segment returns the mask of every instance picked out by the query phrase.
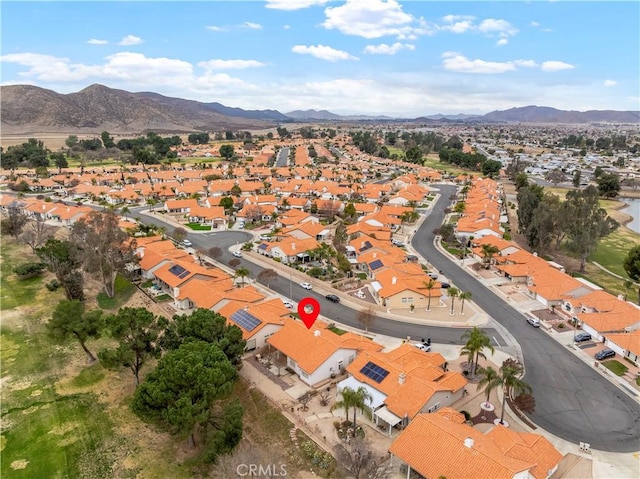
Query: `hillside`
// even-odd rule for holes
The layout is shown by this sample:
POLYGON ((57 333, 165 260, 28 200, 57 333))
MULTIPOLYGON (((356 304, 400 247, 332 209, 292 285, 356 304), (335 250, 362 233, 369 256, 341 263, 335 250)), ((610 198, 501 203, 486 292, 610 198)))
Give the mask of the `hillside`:
POLYGON ((132 93, 95 84, 75 93, 63 94, 30 85, 16 85, 0 87, 0 110, 2 131, 4 135, 12 135, 48 132, 55 133, 75 132, 88 133, 99 133, 106 130, 112 133, 175 132, 208 131, 226 129, 248 129, 269 127, 272 123, 256 119, 228 116, 217 112, 206 104, 194 101, 168 97, 153 93, 132 93))
POLYGON ((616 123, 636 123, 640 122, 640 112, 636 111, 590 110, 585 112, 560 110, 551 107, 529 106, 524 107, 514 108, 502 111, 493 111, 481 117, 485 120, 492 121, 538 123, 593 123, 597 122, 616 123))

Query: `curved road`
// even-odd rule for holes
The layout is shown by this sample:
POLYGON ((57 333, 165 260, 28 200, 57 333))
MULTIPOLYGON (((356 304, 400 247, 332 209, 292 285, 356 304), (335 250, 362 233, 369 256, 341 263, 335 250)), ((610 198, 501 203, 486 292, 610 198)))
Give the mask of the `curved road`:
POLYGON ((521 345, 526 372, 525 381, 532 387, 536 402, 535 413, 529 416, 537 425, 557 436, 574 443, 587 442, 595 449, 619 452, 634 452, 640 450, 640 408, 637 402, 624 393, 542 330, 530 327, 526 322, 524 316, 437 249, 434 244, 433 230, 441 225, 444 215, 444 210, 456 188, 448 185, 437 185, 441 192, 440 199, 414 236, 412 246, 436 268, 442 271, 460 290, 472 292, 474 300, 478 306, 507 329, 521 345))

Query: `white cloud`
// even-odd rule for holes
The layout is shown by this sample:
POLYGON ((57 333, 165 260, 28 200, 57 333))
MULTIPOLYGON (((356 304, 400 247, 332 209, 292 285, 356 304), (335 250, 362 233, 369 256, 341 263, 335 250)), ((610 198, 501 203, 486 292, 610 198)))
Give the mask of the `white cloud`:
POLYGON ((515 60, 513 63, 518 66, 521 67, 533 68, 538 66, 538 65, 535 61, 531 60, 515 60))
POLYGON ((447 15, 442 19, 446 24, 439 26, 439 30, 447 31, 453 33, 460 34, 470 30, 474 28, 473 22, 476 17, 465 15, 447 15))
POLYGON ((206 29, 212 31, 226 31, 226 29, 225 28, 213 25, 209 25, 211 26, 206 26, 206 29))
POLYGON ((546 61, 541 64, 541 69, 544 71, 551 72, 572 69, 576 68, 572 65, 561 61, 546 61))
POLYGON ((471 60, 460 54, 455 52, 446 52, 442 55, 443 59, 443 66, 445 70, 456 72, 467 73, 489 74, 502 73, 516 70, 516 66, 511 62, 493 62, 477 59, 471 60))
POLYGON ((211 59, 213 60, 203 61, 198 63, 197 65, 202 68, 210 70, 217 70, 240 69, 252 68, 265 66, 265 64, 261 62, 254 60, 241 60, 239 59, 233 60, 211 59))
POLYGON ((518 29, 512 26, 510 23, 505 20, 499 19, 485 19, 477 27, 480 32, 489 34, 492 33, 499 33, 507 36, 511 36, 515 35, 518 31, 518 29))
POLYGON ((88 44, 97 45, 104 45, 110 43, 106 40, 95 39, 91 39, 87 41, 88 44))
POLYGON ((530 24, 531 26, 535 27, 539 27, 540 25, 539 23, 535 21, 531 21, 530 24))
POLYGON ((496 43, 497 46, 503 46, 508 44, 508 39, 504 38, 500 38, 496 43))
POLYGON ((393 55, 402 49, 411 50, 411 51, 415 50, 415 46, 411 44, 397 42, 391 45, 388 45, 384 43, 377 45, 367 45, 364 49, 364 53, 375 54, 380 54, 393 55))
POLYGON ((289 25, 283 25, 282 29, 283 28, 284 30, 288 30, 292 27, 289 25))
POLYGON ((608 79, 603 82, 603 86, 608 87, 616 86, 618 82, 614 80, 613 80, 608 79))
POLYGON ((414 17, 402 11, 402 7, 394 0, 347 0, 342 6, 325 8, 326 21, 321 24, 324 28, 337 30, 344 34, 358 36, 369 39, 379 38, 385 36, 396 36, 400 39, 406 39, 408 35, 419 33, 428 33, 424 30, 425 24, 422 29, 413 27, 414 17))
POLYGON ((326 4, 329 0, 266 0, 266 8, 281 10, 291 11, 296 10, 307 8, 313 6, 326 4))
POLYGON ((261 25, 257 23, 249 22, 248 21, 243 23, 243 26, 247 28, 257 30, 262 29, 262 25, 261 25))
POLYGON ((300 54, 308 54, 320 59, 334 62, 344 60, 358 60, 358 58, 351 55, 347 52, 323 45, 314 45, 310 46, 302 45, 297 45, 292 48, 292 52, 300 54))
POLYGON ((127 35, 119 42, 118 43, 119 45, 126 46, 136 45, 142 43, 142 39, 136 36, 132 35, 127 35))

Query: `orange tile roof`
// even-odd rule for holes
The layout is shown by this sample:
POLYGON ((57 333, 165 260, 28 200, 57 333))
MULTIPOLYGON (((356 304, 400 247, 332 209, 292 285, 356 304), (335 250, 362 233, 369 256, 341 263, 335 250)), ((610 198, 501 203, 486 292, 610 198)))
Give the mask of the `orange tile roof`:
POLYGON ((445 414, 435 413, 417 415, 392 444, 389 451, 409 465, 422 476, 430 478, 443 477, 450 479, 469 479, 473 478, 512 479, 514 475, 531 469, 534 464, 505 456, 501 449, 489 438, 466 424, 459 422, 448 410, 445 414), (466 439, 473 441, 469 448, 465 444, 466 439))
POLYGON ((627 351, 629 351, 637 356, 640 356, 640 330, 636 330, 629 333, 611 333, 606 335, 607 339, 627 351))

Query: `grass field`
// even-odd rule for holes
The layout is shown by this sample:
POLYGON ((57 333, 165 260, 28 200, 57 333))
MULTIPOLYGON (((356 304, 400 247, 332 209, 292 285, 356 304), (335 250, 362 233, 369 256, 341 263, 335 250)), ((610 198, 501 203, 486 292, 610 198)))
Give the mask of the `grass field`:
POLYGON ((22 251, 25 248, 19 248, 16 243, 12 241, 8 241, 4 237, 2 248, 0 251, 0 310, 10 310, 19 306, 31 303, 36 296, 44 289, 44 283, 55 276, 46 272, 39 276, 22 280, 17 278, 13 271, 14 267, 21 264, 31 262, 40 262, 39 258, 30 252, 22 251), (21 250, 20 254, 17 253, 21 250))
POLYGON ((117 309, 129 300, 136 290, 136 286, 122 276, 118 274, 115 281, 115 296, 112 298, 108 297, 107 294, 102 291, 97 295, 97 301, 99 308, 107 310, 113 310, 117 309))

